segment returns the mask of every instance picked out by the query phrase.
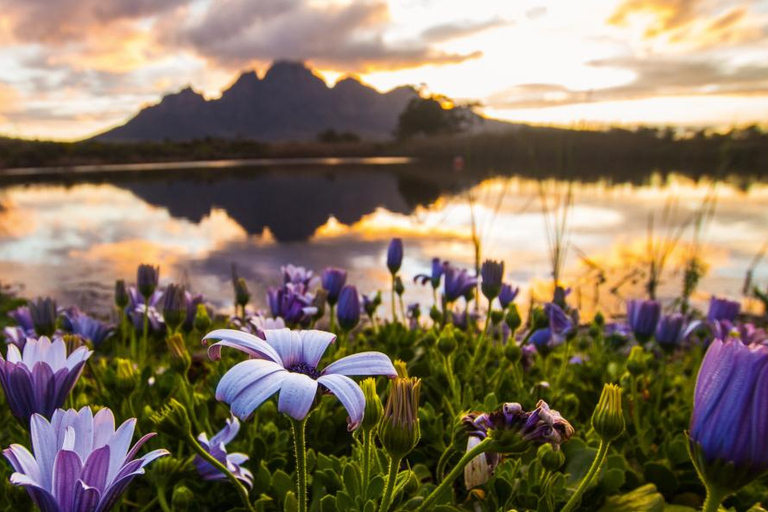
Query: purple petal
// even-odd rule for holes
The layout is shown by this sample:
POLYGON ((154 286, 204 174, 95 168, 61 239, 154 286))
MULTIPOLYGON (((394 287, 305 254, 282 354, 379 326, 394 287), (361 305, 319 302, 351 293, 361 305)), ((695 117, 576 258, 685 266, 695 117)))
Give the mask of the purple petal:
POLYGON ((364 352, 347 356, 332 363, 325 368, 322 373, 325 375, 334 374, 353 376, 384 375, 393 378, 397 376, 396 371, 389 357, 382 353, 378 352, 364 352))
POLYGON ((296 420, 303 420, 307 415, 316 395, 318 382, 306 375, 298 373, 287 372, 286 376, 282 382, 278 403, 278 411, 288 415, 296 420))
POLYGON ((148 433, 141 437, 134 445, 130 450, 126 456, 125 460, 129 461, 133 460, 141 447, 150 439, 156 436, 156 433, 148 433))
POLYGON ((225 427, 212 437, 210 441, 210 445, 217 445, 221 444, 225 445, 231 442, 237 435, 240 429, 240 424, 236 417, 231 418, 226 420, 226 424, 225 427))
POLYGON ((131 442, 133 436, 136 423, 136 418, 131 418, 123 423, 116 431, 114 435, 110 440, 107 445, 110 449, 110 460, 109 469, 106 480, 108 484, 114 480, 124 464, 131 442))
POLYGON ((80 478, 85 485, 96 489, 101 493, 105 490, 110 460, 110 449, 108 444, 91 452, 83 466, 80 478))
POLYGON ((41 472, 41 483, 44 488, 51 489, 51 476, 53 473, 54 462, 59 448, 56 443, 57 436, 51 424, 42 416, 38 414, 34 414, 31 418, 30 427, 30 437, 36 460, 39 465, 41 472))
POLYGON ((57 456, 54 465, 54 470, 52 484, 53 493, 62 510, 66 511, 71 509, 74 497, 75 483, 79 479, 82 467, 82 463, 79 456, 74 451, 66 450, 60 450, 57 456))
POLYGON ((261 359, 253 359, 238 363, 227 372, 218 383, 215 396, 217 400, 230 404, 245 390, 263 378, 277 372, 285 371, 282 366, 274 362, 261 359))
POLYGON ((98 489, 86 485, 82 480, 78 480, 75 485, 74 498, 72 508, 72 512, 92 512, 97 506, 100 500, 101 495, 98 489))
POLYGON ((282 370, 267 375, 242 390, 230 404, 231 412, 243 421, 250 416, 257 407, 279 390, 283 381, 289 372, 282 370))
POLYGON ((37 484, 42 486, 41 471, 38 463, 30 452, 23 446, 16 444, 12 444, 9 448, 3 451, 4 455, 16 472, 26 475, 33 480, 37 484))
POLYGON ((328 332, 317 330, 308 330, 306 331, 301 331, 300 334, 302 341, 302 361, 311 366, 317 367, 320 360, 330 344, 336 340, 336 335, 328 332))
POLYGON ((46 490, 42 488, 33 480, 26 475, 19 473, 13 473, 10 478, 10 483, 14 485, 25 487, 33 501, 42 512, 61 512, 61 510, 56 502, 55 498, 46 490))
POLYGON ((219 339, 220 341, 210 346, 208 350, 208 354, 211 359, 216 360, 220 358, 221 346, 231 347, 244 352, 257 359, 266 359, 282 365, 282 360, 274 348, 263 340, 251 334, 236 330, 228 329, 220 329, 208 333, 203 339, 204 342, 210 339, 219 339))
POLYGON ((277 329, 267 330, 264 332, 266 340, 277 352, 280 356, 283 367, 288 368, 302 361, 302 338, 298 332, 285 328, 283 329, 277 329))
POLYGON ((327 388, 338 398, 349 414, 348 423, 348 429, 351 431, 357 428, 360 424, 363 418, 365 407, 365 398, 363 393, 358 384, 348 377, 336 374, 324 375, 318 378, 318 382, 327 388))

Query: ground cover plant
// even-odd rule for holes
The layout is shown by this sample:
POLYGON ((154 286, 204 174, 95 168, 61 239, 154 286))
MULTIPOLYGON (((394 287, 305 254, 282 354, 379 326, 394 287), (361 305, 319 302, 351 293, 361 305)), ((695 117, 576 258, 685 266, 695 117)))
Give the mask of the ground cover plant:
POLYGON ((392 289, 360 294, 366 283, 349 283, 344 269, 328 268, 316 275, 309 269, 287 265, 281 269, 282 285, 268 290, 268 311, 255 311, 248 283, 233 272, 234 315, 213 311, 203 298, 173 282, 160 287, 160 267, 139 265, 135 283, 116 282, 113 320, 108 322, 45 298, 24 301, 4 292, 0 306, 6 341, 1 352, 0 443, 6 463, 0 465, 0 510, 87 511, 255 510, 318 511, 460 510, 621 511, 759 510, 768 497, 765 475, 768 463, 768 344, 765 332, 740 313, 740 303, 712 296, 706 311, 697 311, 686 299, 667 303, 638 297, 627 302, 626 318, 582 320, 558 278, 550 301, 521 310, 515 285, 504 281, 504 262, 486 261, 469 271, 437 258, 420 276, 402 276, 401 267, 408 248, 395 238, 386 254, 392 289), (405 305, 408 286, 431 286, 433 302, 405 305), (391 310, 383 312, 382 293, 391 296, 391 310))

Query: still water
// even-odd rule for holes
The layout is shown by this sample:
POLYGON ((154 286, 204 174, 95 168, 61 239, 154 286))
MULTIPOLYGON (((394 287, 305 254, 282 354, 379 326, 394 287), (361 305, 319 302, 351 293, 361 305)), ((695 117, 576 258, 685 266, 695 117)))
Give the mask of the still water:
MULTIPOLYGON (((655 213, 655 234, 680 233, 680 242, 669 258, 662 285, 662 297, 671 298, 679 291, 682 264, 695 234, 690 220, 707 198, 715 200, 715 213, 700 231, 700 253, 709 268, 695 299, 702 302, 711 292, 741 298, 745 273, 768 237, 768 185, 692 180, 681 175, 641 176, 632 183, 574 182, 486 170, 459 175, 447 165, 422 168, 418 162, 360 160, 345 162, 270 164, 246 167, 213 165, 188 170, 84 173, 76 179, 50 177, 30 183, 5 184, 0 187, 0 280, 26 296, 51 295, 62 305, 76 304, 86 310, 103 313, 110 308, 113 282, 120 277, 132 283, 139 262, 160 264, 162 282, 182 281, 222 310, 232 309, 231 265, 248 281, 258 305, 264 306, 264 288, 279 283, 279 267, 290 262, 320 271, 327 266, 344 267, 361 292, 389 288, 389 276, 383 261, 390 237, 402 236, 407 250, 402 272, 406 278, 428 271, 433 255, 467 267, 474 266, 473 225, 482 243, 482 256, 506 261, 506 279, 521 286, 524 300, 545 299, 551 270, 547 232, 553 230, 552 216, 544 213, 544 197, 550 208, 571 189, 572 203, 567 213, 565 279, 585 311, 595 306, 618 313, 622 298, 641 293, 649 214, 655 213), (672 206, 670 216, 660 214, 666 205, 672 206), (599 273, 606 281, 596 286, 599 273)), ((406 302, 432 303, 431 291, 411 284, 406 291, 406 302)), ((767 262, 756 265, 755 284, 768 284, 767 262)))

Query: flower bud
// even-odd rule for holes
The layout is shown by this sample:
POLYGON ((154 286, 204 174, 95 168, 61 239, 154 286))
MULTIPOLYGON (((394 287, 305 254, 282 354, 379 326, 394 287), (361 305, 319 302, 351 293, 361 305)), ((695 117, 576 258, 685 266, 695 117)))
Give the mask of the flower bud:
POLYGON ((338 321, 341 328, 346 331, 350 331, 356 327, 360 320, 360 312, 361 308, 357 288, 353 285, 346 285, 341 291, 339 296, 338 307, 336 312, 338 321))
POLYGON ((522 358, 522 348, 516 343, 514 341, 510 340, 507 344, 504 349, 504 354, 508 361, 515 363, 519 362, 522 358))
POLYGON ((431 320, 435 323, 439 323, 443 320, 443 315, 439 308, 435 305, 433 305, 430 309, 430 311, 429 315, 431 320))
POLYGON ((115 361, 116 366, 115 375, 115 384, 117 389, 121 394, 128 395, 135 389, 138 384, 139 379, 139 375, 134 366, 133 362, 129 360, 121 358, 116 358, 115 361))
POLYGON ((398 296, 402 296, 405 290, 404 285, 400 276, 396 276, 395 279, 394 284, 394 288, 395 292, 398 296))
POLYGON ((391 381, 390 391, 378 431, 379 438, 384 448, 393 459, 401 459, 413 450, 420 438, 420 429, 418 415, 419 398, 421 381, 417 378, 405 378, 397 377, 391 381))
POLYGON ((406 363, 403 361, 398 359, 393 362, 393 366, 394 366, 398 377, 403 378, 407 378, 409 377, 406 363))
POLYGON ((311 304, 317 310, 313 316, 313 320, 319 320, 324 317, 325 313, 325 308, 328 297, 328 292, 322 288, 317 290, 311 304))
POLYGON ((506 323, 514 335, 517 330, 522 325, 522 321, 517 304, 513 303, 509 305, 505 318, 506 323))
POLYGON ((549 327, 549 318, 543 308, 539 306, 535 306, 531 311, 531 331, 535 331, 541 329, 549 327))
POLYGON ((391 274, 394 275, 400 270, 402 264, 403 254, 403 242, 401 238, 393 238, 389 245, 387 253, 387 266, 391 274))
POLYGON ((233 285, 236 305, 244 309, 250 300, 251 296, 245 278, 240 277, 233 280, 233 285))
POLYGON ((187 487, 181 484, 179 484, 174 487, 172 495, 172 510, 175 511, 184 512, 195 509, 197 505, 194 493, 187 487))
POLYGON ((613 384, 605 384, 599 401, 593 413, 591 421, 594 430, 599 434, 603 441, 609 442, 621 435, 625 427, 625 422, 622 410, 622 403, 621 388, 613 384))
POLYGON ((626 363, 627 369, 631 375, 636 377, 642 374, 646 368, 646 361, 644 349, 640 346, 634 346, 631 350, 626 363))
POLYGON ((201 333, 207 333, 212 323, 212 322, 209 316, 207 308, 204 304, 199 304, 198 303, 194 320, 194 326, 197 331, 201 333))
POLYGON ((501 290, 504 273, 504 262, 489 260, 483 262, 481 269, 481 275, 482 279, 481 284, 481 290, 483 294, 488 300, 492 300, 498 296, 501 290))
POLYGON ((490 314, 490 319, 492 323, 492 325, 496 326, 497 325, 501 322, 504 317, 504 312, 499 310, 492 310, 490 314))
POLYGON ((454 332, 454 327, 450 324, 444 327, 438 339, 437 345, 438 349, 443 355, 448 356, 456 350, 458 346, 454 332))
POLYGON ((376 380, 373 378, 366 378, 361 382, 361 386, 365 399, 365 409, 361 427, 364 432, 368 432, 374 430, 377 426, 383 414, 383 407, 376 388, 376 380))
POLYGON ((171 284, 166 289, 163 295, 163 317, 167 326, 171 332, 175 332, 181 324, 186 316, 187 302, 185 291, 183 286, 171 284))
POLYGON ((605 327, 605 319, 604 315, 600 312, 598 311, 595 315, 593 319, 593 322, 597 325, 601 327, 605 327))
POLYGON ((56 330, 56 324, 58 315, 56 302, 52 299, 47 297, 45 298, 38 298, 29 302, 28 306, 31 319, 36 333, 40 336, 52 336, 56 330))
POLYGON ((183 439, 191 434, 191 425, 187 410, 182 404, 172 397, 166 406, 157 412, 152 412, 149 418, 154 425, 157 431, 176 438, 183 439))
POLYGON ((377 290, 377 293, 371 297, 370 295, 363 295, 363 307, 366 313, 369 317, 373 318, 376 312, 377 308, 381 305, 382 301, 381 292, 377 290))
POLYGON ((140 293, 147 300, 151 297, 157 287, 159 280, 159 266, 154 266, 146 264, 140 264, 137 270, 137 286, 140 293))
POLYGON ((537 451, 537 458, 544 469, 551 472, 557 471, 565 463, 565 454, 560 450, 555 448, 552 444, 547 443, 540 446, 537 451))
POLYGON ((185 376, 191 366, 191 357, 187 349, 184 338, 181 334, 177 333, 167 337, 166 340, 170 356, 171 366, 173 370, 180 374, 185 376))
POLYGON ((127 292, 126 285, 125 281, 121 279, 115 282, 115 304, 118 308, 122 310, 128 305, 129 301, 129 297, 127 292))
POLYGON ((321 278, 322 287, 327 293, 327 300, 330 305, 334 305, 337 303, 341 289, 345 286, 347 278, 347 272, 343 269, 332 267, 328 267, 323 272, 321 278))

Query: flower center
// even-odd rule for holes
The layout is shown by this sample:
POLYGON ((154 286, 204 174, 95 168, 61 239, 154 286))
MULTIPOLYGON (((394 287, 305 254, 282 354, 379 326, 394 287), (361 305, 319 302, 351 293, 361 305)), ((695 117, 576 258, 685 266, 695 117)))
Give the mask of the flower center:
POLYGON ((303 362, 299 362, 287 368, 289 372, 304 374, 315 380, 320 376, 320 372, 315 367, 303 362))

